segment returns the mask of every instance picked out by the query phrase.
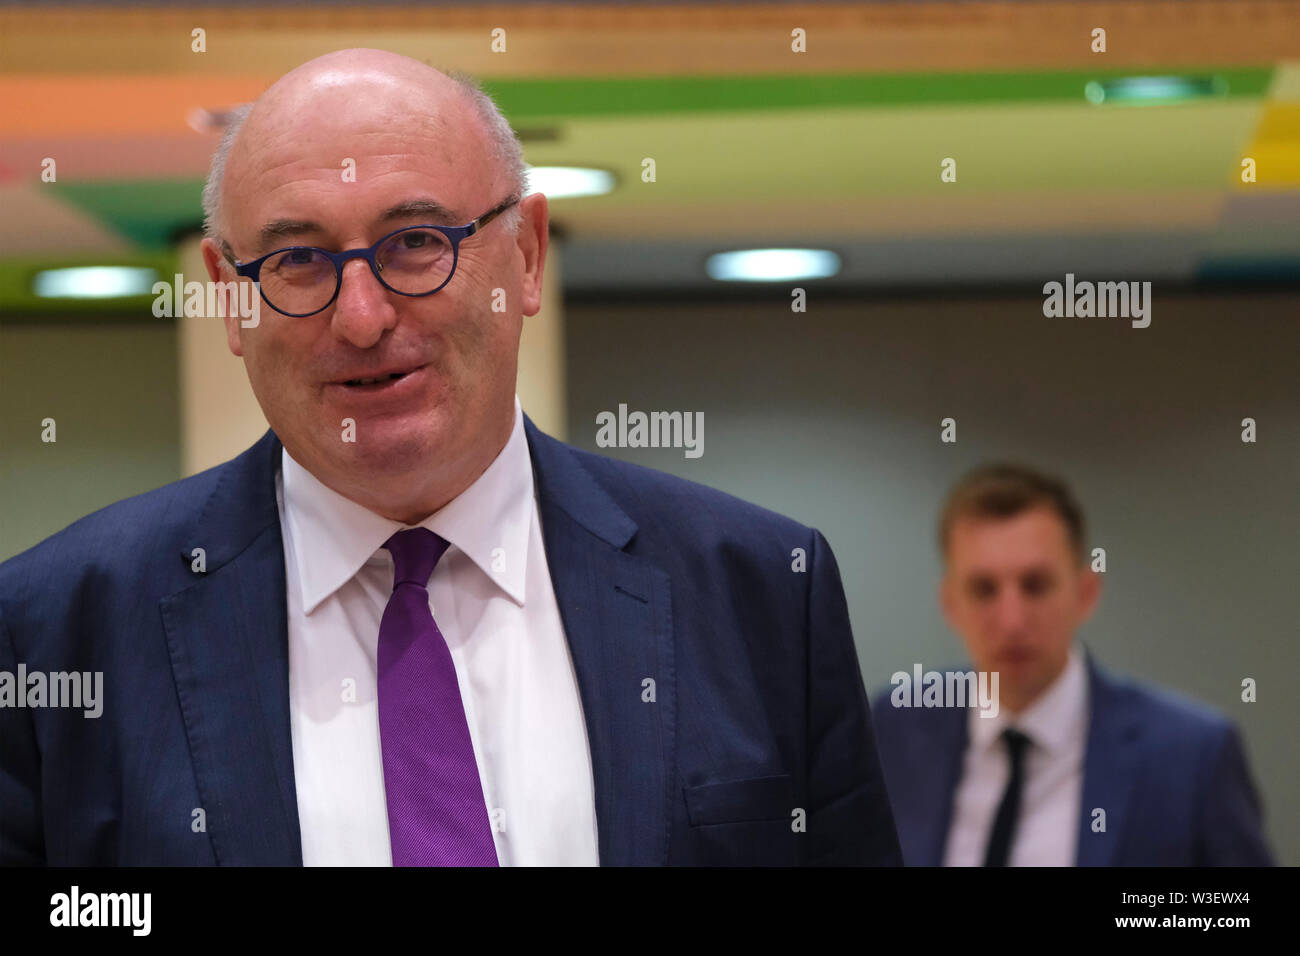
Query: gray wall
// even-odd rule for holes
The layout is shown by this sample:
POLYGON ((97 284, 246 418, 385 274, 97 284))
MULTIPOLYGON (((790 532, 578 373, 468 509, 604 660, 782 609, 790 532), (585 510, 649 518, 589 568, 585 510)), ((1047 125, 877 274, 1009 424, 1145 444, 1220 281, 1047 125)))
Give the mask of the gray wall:
POLYGON ((1296 731, 1300 724, 1296 604, 1300 508, 1300 294, 1167 294, 1156 288, 1151 327, 1136 330, 1124 319, 1044 319, 1041 298, 812 300, 807 314, 791 314, 785 289, 761 304, 581 303, 567 308, 570 442, 723 489, 824 530, 841 566, 865 681, 872 691, 915 662, 938 668, 965 659, 959 640, 947 630, 935 603, 939 564, 934 538, 935 509, 951 481, 981 460, 1014 457, 1065 474, 1081 498, 1091 524, 1091 546, 1107 548, 1108 562, 1100 608, 1080 635, 1106 665, 1199 698, 1229 714, 1243 730, 1275 849, 1284 863, 1300 864, 1296 731), (621 404, 631 409, 704 411, 704 455, 692 461, 675 449, 597 449, 595 415, 621 404), (1258 702, 1240 702, 1240 680, 1248 675, 1258 681, 1258 702), (956 418, 958 443, 940 443, 940 420, 956 418), (1240 441, 1242 418, 1258 421, 1258 443, 1240 441))
POLYGON ((12 556, 96 509, 179 478, 180 461, 176 330, 172 323, 77 325, 50 320, 44 323, 0 325, 0 561, 12 556), (56 421, 56 442, 43 443, 41 421, 48 417, 56 421))

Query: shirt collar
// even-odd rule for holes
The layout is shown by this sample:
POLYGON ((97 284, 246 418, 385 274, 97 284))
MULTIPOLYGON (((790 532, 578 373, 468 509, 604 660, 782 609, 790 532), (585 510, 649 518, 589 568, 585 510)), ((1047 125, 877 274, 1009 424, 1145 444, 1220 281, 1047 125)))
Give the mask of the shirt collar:
MULTIPOLYGON (((504 448, 478 479, 444 507, 420 523, 461 551, 517 605, 524 605, 526 567, 535 493, 530 455, 523 426, 522 408, 516 395, 514 428, 504 448)), ((408 526, 375 513, 329 488, 283 451, 281 460, 284 508, 299 573, 303 612, 308 614, 355 575, 375 555, 388 556, 382 546, 393 533, 408 526)))
POLYGON ((976 708, 971 709, 968 716, 968 727, 972 746, 983 749, 993 747, 1006 727, 1016 727, 1030 737, 1036 747, 1051 752, 1062 750, 1076 737, 1086 721, 1087 695, 1087 676, 1082 655, 1077 644, 1072 644, 1066 664, 1061 673, 1027 709, 1014 716, 1002 709, 992 718, 980 717, 976 708))

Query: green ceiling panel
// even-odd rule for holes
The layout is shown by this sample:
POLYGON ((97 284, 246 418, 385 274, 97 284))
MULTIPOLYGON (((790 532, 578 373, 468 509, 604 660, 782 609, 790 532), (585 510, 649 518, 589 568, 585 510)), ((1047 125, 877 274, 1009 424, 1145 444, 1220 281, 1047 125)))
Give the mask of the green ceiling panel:
POLYGON ((169 247, 175 231, 199 225, 202 217, 202 180, 139 180, 97 181, 51 184, 48 188, 55 190, 60 199, 100 219, 143 249, 156 249, 169 247))
MULTIPOLYGON (((519 79, 488 80, 483 83, 513 122, 583 116, 777 109, 817 106, 914 106, 931 104, 1047 102, 1083 101, 1086 83, 1122 77, 1172 74, 1168 68, 1154 69, 985 73, 815 74, 744 76, 698 76, 519 79)), ((1177 75, 1191 77, 1214 76, 1223 81, 1226 97, 1263 97, 1272 79, 1274 67, 1220 68, 1212 67, 1178 69, 1177 75)))

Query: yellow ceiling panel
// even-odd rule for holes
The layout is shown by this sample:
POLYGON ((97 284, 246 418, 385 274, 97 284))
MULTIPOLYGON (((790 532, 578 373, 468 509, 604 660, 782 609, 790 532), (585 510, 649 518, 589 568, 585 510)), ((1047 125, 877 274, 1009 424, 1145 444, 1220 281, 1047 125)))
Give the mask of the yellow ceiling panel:
POLYGON ((551 218, 576 239, 620 239, 667 240, 675 237, 732 239, 783 236, 803 242, 844 238, 1042 234, 1096 234, 1158 230, 1196 232, 1212 229, 1220 218, 1226 195, 1222 190, 1147 192, 1098 190, 1062 195, 995 195, 975 193, 909 197, 872 196, 835 199, 776 199, 752 203, 737 203, 724 199, 685 202, 666 199, 629 208, 623 204, 599 199, 558 200, 550 204, 551 218))
POLYGON ((1042 193, 1127 189, 1165 191, 1221 189, 1259 123, 1261 103, 1244 99, 1157 107, 1101 107, 1054 104, 781 111, 588 119, 565 123, 558 141, 530 143, 526 155, 532 164, 575 163, 612 168, 620 178, 619 200, 640 205, 725 196, 741 201, 779 201, 783 196, 845 199, 864 196, 958 196, 969 192, 1042 193), (940 182, 941 160, 956 159, 956 183, 940 182), (655 183, 642 182, 641 165, 646 157, 655 160, 655 183))
POLYGON ((1300 102, 1271 104, 1265 108, 1256 135, 1244 154, 1256 161, 1256 184, 1243 183, 1239 175, 1234 177, 1234 181, 1241 189, 1260 188, 1292 188, 1300 186, 1300 102))

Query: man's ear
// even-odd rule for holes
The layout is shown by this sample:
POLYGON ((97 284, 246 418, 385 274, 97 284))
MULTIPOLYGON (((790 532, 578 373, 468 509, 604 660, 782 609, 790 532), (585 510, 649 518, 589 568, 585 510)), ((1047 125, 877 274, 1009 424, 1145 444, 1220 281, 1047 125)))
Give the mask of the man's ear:
POLYGON ((541 297, 545 263, 549 239, 549 215, 547 199, 543 193, 535 193, 520 201, 521 220, 516 238, 516 243, 524 258, 524 270, 522 280, 522 314, 528 316, 536 315, 541 307, 541 297))
POLYGON ((211 238, 204 238, 200 246, 205 266, 211 281, 231 284, 231 290, 227 295, 223 319, 226 328, 228 348, 237 357, 243 357, 242 344, 240 338, 240 315, 235 286, 240 280, 223 254, 219 244, 211 238))

